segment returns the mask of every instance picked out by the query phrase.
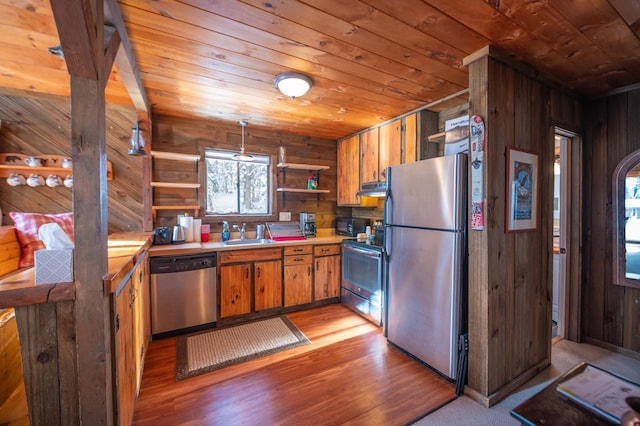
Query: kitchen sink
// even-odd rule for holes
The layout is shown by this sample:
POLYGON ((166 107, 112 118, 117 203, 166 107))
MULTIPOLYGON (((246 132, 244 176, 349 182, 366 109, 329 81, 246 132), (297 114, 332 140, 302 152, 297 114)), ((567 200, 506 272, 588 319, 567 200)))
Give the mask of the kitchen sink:
POLYGON ((268 239, 236 239, 232 240, 229 240, 225 242, 223 242, 223 244, 228 245, 242 245, 261 244, 265 244, 274 243, 275 241, 268 239))

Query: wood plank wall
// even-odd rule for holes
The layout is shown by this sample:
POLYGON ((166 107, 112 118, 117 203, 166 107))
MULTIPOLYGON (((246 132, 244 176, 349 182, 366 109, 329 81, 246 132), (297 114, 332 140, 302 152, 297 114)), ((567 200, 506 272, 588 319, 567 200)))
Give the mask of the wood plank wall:
MULTIPOLYGON (((0 152, 20 153, 32 155, 41 155, 50 154, 71 156, 70 103, 69 98, 40 95, 6 89, 0 92, 0 117, 3 121, 0 130, 0 152)), ((137 116, 133 107, 112 104, 108 104, 106 109, 107 147, 107 159, 113 163, 114 180, 108 182, 109 233, 142 230, 142 157, 128 156, 129 138, 137 116)), ((0 185, 0 205, 3 215, 3 224, 13 224, 8 214, 11 211, 46 213, 55 214, 72 210, 72 190, 63 186, 52 188, 46 186, 40 187, 19 186, 13 187, 2 181, 0 185)), ((74 184, 81 185, 82 181, 74 184)))
POLYGON ((551 343, 552 241, 554 123, 563 123, 572 129, 579 129, 581 113, 580 103, 513 68, 486 55, 470 63, 470 115, 477 114, 484 118, 487 130, 485 160, 485 230, 469 232, 469 333, 470 337, 468 394, 488 406, 497 402, 517 386, 549 363, 551 343), (505 194, 506 146, 518 147, 539 154, 539 188, 538 227, 534 232, 505 233, 505 194))
POLYGON ((583 196, 583 245, 582 338, 588 342, 633 352, 635 357, 640 357, 640 289, 613 285, 614 275, 612 245, 613 232, 612 201, 612 178, 614 170, 620 161, 629 154, 640 148, 640 89, 596 100, 587 105, 584 157, 584 187, 589 189, 583 196))
MULTIPOLYGON (((221 232, 221 224, 224 219, 232 223, 247 222, 248 230, 255 231, 255 224, 278 220, 278 211, 292 212, 292 221, 299 221, 299 212, 316 212, 317 228, 332 228, 337 214, 336 202, 337 172, 337 142, 332 140, 288 134, 284 132, 273 132, 252 128, 250 120, 245 129, 245 148, 248 153, 270 155, 274 172, 273 181, 282 184, 282 171, 276 168, 279 146, 286 147, 286 162, 291 163, 299 163, 330 166, 328 170, 321 170, 318 189, 330 189, 330 193, 321 193, 319 203, 315 194, 288 193, 283 197, 280 193, 275 196, 274 216, 251 220, 231 217, 205 217, 202 222, 211 224, 211 233, 221 232)), ((153 150, 203 155, 206 148, 211 148, 238 151, 241 145, 242 129, 239 125, 232 125, 215 122, 163 116, 153 116, 153 150)), ((194 176, 193 164, 182 162, 171 162, 154 160, 153 180, 168 181, 179 179, 190 181, 194 176)), ((193 202, 194 192, 186 190, 156 190, 154 204, 174 205, 178 203, 189 204, 193 202)), ((312 174, 305 170, 288 170, 286 176, 286 186, 306 188, 308 175, 312 174)), ((154 226, 175 226, 177 211, 160 211, 154 226)), ((199 200, 202 208, 204 200, 204 185, 199 192, 199 200)), ((200 181, 203 185, 204 164, 200 162, 200 181)))

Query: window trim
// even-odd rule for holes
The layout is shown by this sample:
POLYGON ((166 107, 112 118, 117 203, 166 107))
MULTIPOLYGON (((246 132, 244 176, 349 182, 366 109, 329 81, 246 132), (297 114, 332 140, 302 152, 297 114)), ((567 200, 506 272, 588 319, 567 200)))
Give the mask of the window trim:
POLYGON ((239 213, 219 214, 207 210, 207 178, 208 174, 206 160, 209 159, 220 159, 234 161, 238 163, 243 162, 232 158, 238 152, 214 148, 204 148, 203 157, 205 161, 202 174, 203 178, 203 217, 208 218, 222 218, 226 217, 241 218, 248 222, 252 221, 252 218, 259 222, 275 218, 277 215, 276 185, 275 184, 276 180, 274 163, 272 155, 251 153, 255 160, 250 163, 267 165, 268 169, 267 173, 268 181, 267 185, 270 191, 268 203, 268 208, 269 212, 264 214, 243 214, 239 213))
POLYGON ((640 150, 636 150, 625 157, 617 166, 613 174, 612 202, 613 226, 612 240, 613 246, 613 263, 614 277, 613 281, 616 285, 640 288, 640 280, 626 277, 626 265, 625 246, 626 242, 625 233, 626 218, 625 203, 626 195, 625 191, 626 183, 626 177, 629 171, 640 163, 640 150))

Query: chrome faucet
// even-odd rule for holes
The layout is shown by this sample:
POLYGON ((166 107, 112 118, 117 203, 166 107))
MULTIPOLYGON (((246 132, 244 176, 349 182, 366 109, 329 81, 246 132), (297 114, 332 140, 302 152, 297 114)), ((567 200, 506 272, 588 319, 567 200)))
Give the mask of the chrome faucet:
POLYGON ((232 227, 234 228, 232 229, 238 230, 240 233, 240 239, 243 240, 245 239, 245 227, 246 223, 242 223, 242 228, 241 228, 237 225, 234 224, 232 227))

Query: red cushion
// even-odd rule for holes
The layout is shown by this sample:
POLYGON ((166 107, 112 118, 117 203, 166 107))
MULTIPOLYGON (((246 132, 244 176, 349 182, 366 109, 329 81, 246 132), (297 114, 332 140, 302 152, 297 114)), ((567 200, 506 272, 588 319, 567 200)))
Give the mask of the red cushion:
POLYGON ((9 214, 13 221, 20 244, 22 249, 22 253, 19 265, 21 268, 26 267, 33 266, 34 262, 34 251, 46 248, 44 244, 38 237, 38 231, 41 225, 49 223, 58 223, 73 242, 73 212, 58 214, 46 214, 32 213, 10 212, 9 214))

